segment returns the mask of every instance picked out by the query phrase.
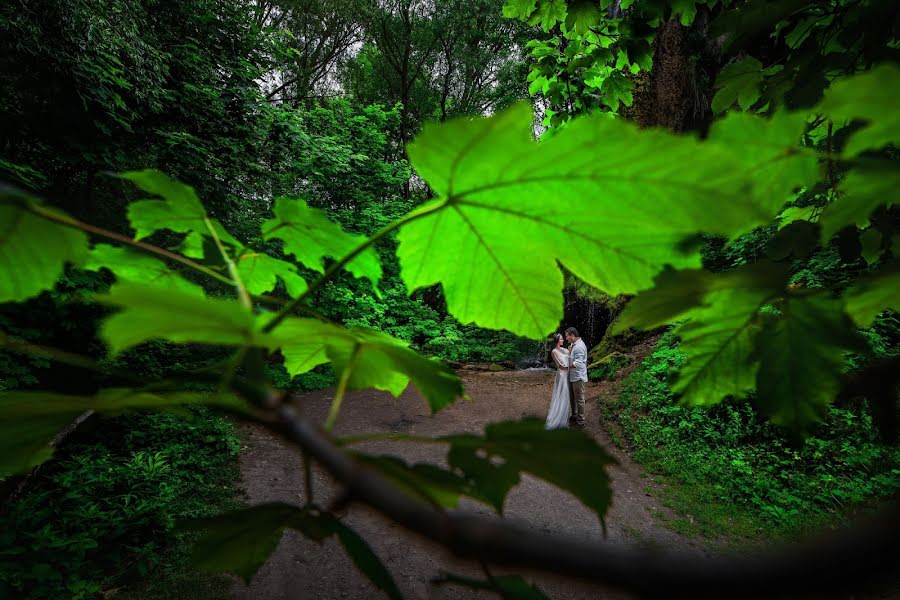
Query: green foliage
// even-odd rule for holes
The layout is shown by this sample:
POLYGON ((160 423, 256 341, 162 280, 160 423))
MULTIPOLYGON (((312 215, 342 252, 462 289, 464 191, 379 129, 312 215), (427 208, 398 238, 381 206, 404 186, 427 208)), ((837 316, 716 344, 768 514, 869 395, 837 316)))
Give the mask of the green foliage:
MULTIPOLYGON (((262 231, 263 238, 267 240, 274 238, 283 239, 285 252, 294 256, 297 261, 310 268, 324 272, 324 257, 343 258, 348 255, 366 239, 361 236, 349 235, 329 220, 323 211, 308 207, 304 201, 280 198, 275 201, 273 209, 276 217, 263 224, 262 231)), ((377 254, 369 247, 347 264, 347 269, 356 276, 368 278, 376 289, 381 276, 381 269, 377 254)))
POLYGON ((197 566, 215 571, 225 570, 239 575, 248 581, 262 565, 278 544, 285 528, 292 528, 300 531, 303 535, 320 543, 332 535, 336 535, 355 565, 380 589, 393 599, 401 597, 395 582, 378 557, 356 532, 330 514, 314 506, 307 506, 301 509, 287 504, 276 503, 260 505, 201 520, 189 522, 186 527, 203 531, 203 536, 195 548, 193 561, 197 566))
MULTIPOLYGON (((728 400, 713 408, 694 408, 674 405, 666 384, 667 374, 683 365, 686 358, 675 343, 675 336, 668 332, 648 359, 627 379, 619 396, 601 403, 601 413, 610 426, 621 432, 637 460, 664 477, 667 485, 662 497, 690 516, 695 530, 717 539, 725 530, 736 536, 771 539, 771 535, 791 535, 877 499, 890 496, 900 488, 899 454, 896 447, 880 442, 865 401, 827 407, 824 421, 815 427, 802 445, 763 419, 750 403, 728 400)), ((872 337, 882 344, 888 339, 872 331, 872 337)))
POLYGON ((611 380, 615 378, 619 370, 629 365, 631 361, 629 356, 620 352, 613 351, 589 366, 588 375, 590 380, 611 380))
MULTIPOLYGON (((164 594, 154 582, 163 569, 171 581, 192 578, 195 591, 199 585, 196 573, 184 573, 185 543, 192 538, 174 530, 178 519, 209 516, 234 505, 234 487, 238 479, 236 458, 239 446, 232 424, 199 408, 188 418, 165 414, 124 416, 87 423, 53 460, 45 465, 36 477, 28 494, 13 502, 0 519, 0 596, 23 598, 94 598, 110 588, 133 588, 142 599, 164 594)), ((207 585, 224 593, 227 582, 207 579, 207 585)))
POLYGON ((65 227, 34 214, 29 207, 35 201, 12 190, 0 187, 0 223, 4 224, 0 237, 0 260, 4 266, 4 276, 0 285, 0 302, 23 301, 51 288, 62 275, 66 263, 80 264, 84 261, 87 241, 87 236, 82 232, 65 227))

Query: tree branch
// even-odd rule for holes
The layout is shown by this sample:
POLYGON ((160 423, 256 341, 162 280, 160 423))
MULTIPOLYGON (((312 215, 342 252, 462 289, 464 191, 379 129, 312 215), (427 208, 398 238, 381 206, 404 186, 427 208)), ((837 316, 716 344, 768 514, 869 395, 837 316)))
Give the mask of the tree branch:
POLYGON ((840 591, 854 591, 893 576, 899 563, 900 513, 896 501, 877 518, 858 524, 855 528, 746 558, 704 558, 628 548, 602 543, 578 541, 569 537, 539 533, 504 521, 457 512, 445 512, 400 491, 373 470, 357 463, 344 453, 288 403, 276 409, 282 433, 318 461, 344 486, 350 499, 365 503, 404 527, 442 545, 459 556, 496 565, 533 569, 573 576, 627 589, 640 594, 688 598, 755 597, 777 595, 831 596, 840 591))

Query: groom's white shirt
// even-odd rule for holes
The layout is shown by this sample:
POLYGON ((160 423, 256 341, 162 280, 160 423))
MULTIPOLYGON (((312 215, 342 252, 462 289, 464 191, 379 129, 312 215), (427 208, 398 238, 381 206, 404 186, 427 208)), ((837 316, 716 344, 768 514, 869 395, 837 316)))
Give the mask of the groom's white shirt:
POLYGON ((571 347, 569 357, 569 381, 587 381, 587 351, 583 340, 579 338, 571 347))

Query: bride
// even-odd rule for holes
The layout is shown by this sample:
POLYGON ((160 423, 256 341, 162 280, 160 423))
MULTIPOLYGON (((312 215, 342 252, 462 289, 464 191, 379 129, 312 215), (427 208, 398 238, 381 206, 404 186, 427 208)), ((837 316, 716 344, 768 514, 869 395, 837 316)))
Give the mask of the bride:
POLYGON ((570 396, 568 372, 569 354, 567 350, 562 347, 563 337, 559 332, 553 335, 555 346, 551 352, 551 357, 557 368, 549 412, 545 425, 545 429, 554 429, 567 427, 570 414, 570 396))

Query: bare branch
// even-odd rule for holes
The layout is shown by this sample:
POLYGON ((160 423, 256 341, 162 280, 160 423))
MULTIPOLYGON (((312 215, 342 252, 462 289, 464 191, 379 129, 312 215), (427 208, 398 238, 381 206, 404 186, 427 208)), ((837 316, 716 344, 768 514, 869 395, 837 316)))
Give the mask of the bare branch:
POLYGON ((652 596, 700 598, 753 597, 780 595, 830 596, 841 591, 859 591, 861 587, 893 577, 899 564, 900 511, 896 502, 875 519, 860 523, 852 529, 810 540, 801 545, 782 546, 765 554, 739 558, 703 558, 575 540, 564 536, 542 534, 504 521, 454 511, 446 512, 401 492, 373 470, 355 462, 289 404, 284 404, 277 409, 282 433, 320 463, 344 486, 349 497, 372 507, 401 525, 444 546, 459 556, 491 564, 539 570, 578 577, 652 596))

